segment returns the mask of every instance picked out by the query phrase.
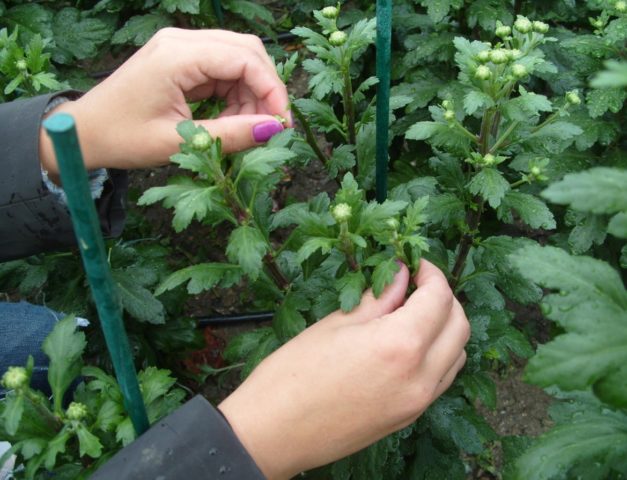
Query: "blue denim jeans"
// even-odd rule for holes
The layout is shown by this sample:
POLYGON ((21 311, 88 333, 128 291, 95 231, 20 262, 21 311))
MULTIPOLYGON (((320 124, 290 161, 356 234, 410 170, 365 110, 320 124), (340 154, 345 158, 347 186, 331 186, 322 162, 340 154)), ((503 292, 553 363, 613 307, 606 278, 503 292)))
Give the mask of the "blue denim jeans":
MULTIPOLYGON (((11 366, 24 366, 29 355, 33 355, 35 366, 31 382, 31 386, 47 394, 51 393, 47 381, 47 371, 48 359, 41 348, 43 342, 58 320, 62 319, 64 315, 53 311, 43 306, 38 306, 25 302, 14 303, 0 302, 0 377, 11 366)), ((0 386, 0 398, 5 393, 0 386)))

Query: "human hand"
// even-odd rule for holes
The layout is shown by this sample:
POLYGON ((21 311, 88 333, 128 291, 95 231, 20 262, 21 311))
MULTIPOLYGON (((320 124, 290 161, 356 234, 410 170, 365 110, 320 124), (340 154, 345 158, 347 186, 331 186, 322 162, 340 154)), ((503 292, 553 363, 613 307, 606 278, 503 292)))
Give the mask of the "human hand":
POLYGON ((376 300, 369 290, 355 310, 347 314, 337 311, 307 329, 264 360, 243 383, 240 387, 219 405, 240 440, 269 480, 287 479, 305 470, 326 464, 355 452, 415 421, 435 399, 449 387, 466 360, 464 346, 470 337, 470 327, 462 308, 455 298, 442 271, 423 259, 416 280, 417 290, 405 301, 410 272, 403 265, 390 286, 376 300))
MULTIPOLYGON (((213 137, 221 137, 224 151, 229 152, 243 150, 267 141, 271 135, 283 130, 283 125, 272 116, 281 115, 291 124, 286 87, 279 78, 272 63, 258 37, 219 30, 186 30, 167 28, 160 31, 107 79, 76 101, 63 104, 54 110, 68 112, 75 117, 85 163, 88 169, 107 167, 127 169, 166 165, 170 156, 175 153, 181 140, 175 129, 178 122, 193 117, 185 100, 196 101, 214 96, 226 99, 227 106, 218 119, 198 121, 213 137)), ((42 166, 54 177, 58 172, 50 140, 42 131, 40 150, 42 166)))

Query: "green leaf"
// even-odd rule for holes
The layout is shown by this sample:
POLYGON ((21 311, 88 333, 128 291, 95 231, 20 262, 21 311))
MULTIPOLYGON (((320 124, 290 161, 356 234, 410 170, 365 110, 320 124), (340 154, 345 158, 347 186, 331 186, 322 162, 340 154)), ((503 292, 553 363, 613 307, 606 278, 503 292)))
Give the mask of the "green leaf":
POLYGON ((627 97, 627 91, 622 88, 603 88, 589 91, 586 97, 586 103, 589 113, 592 118, 597 118, 609 111, 617 113, 622 109, 624 101, 627 97))
POLYGON ((472 400, 479 400, 487 407, 493 411, 496 407, 497 395, 495 382, 484 372, 479 371, 479 372, 466 373, 460 377, 459 381, 464 389, 464 394, 472 400))
POLYGON ((117 287, 118 293, 123 309, 139 321, 157 325, 165 323, 165 310, 163 304, 146 288, 138 284, 136 280, 128 274, 127 270, 113 270, 112 275, 117 287))
POLYGON ((71 63, 74 59, 82 60, 95 57, 98 52, 99 47, 110 38, 113 32, 111 25, 97 18, 89 18, 75 8, 67 7, 59 11, 55 16, 52 26, 55 41, 57 48, 53 55, 54 60, 60 63, 71 63))
POLYGON ((320 249, 322 254, 327 254, 338 240, 332 238, 314 237, 307 240, 299 250, 297 258, 300 263, 301 263, 308 259, 315 252, 320 249))
POLYGON ((111 40, 111 44, 131 44, 137 46, 143 46, 157 31, 170 25, 171 23, 169 18, 162 14, 157 12, 153 12, 145 15, 137 15, 132 17, 125 23, 123 27, 116 31, 111 40))
POLYGON ((627 409, 627 366, 624 366, 609 374, 594 384, 593 389, 595 395, 605 403, 624 410, 627 409))
POLYGON ((544 314, 561 325, 566 332, 547 344, 539 347, 537 355, 531 359, 526 370, 526 377, 531 381, 542 386, 556 385, 565 390, 582 390, 616 371, 627 363, 627 351, 624 347, 627 341, 627 293, 617 272, 604 262, 592 258, 571 256, 562 250, 554 247, 529 246, 520 250, 511 257, 514 264, 523 275, 545 288, 558 290, 559 294, 550 294, 542 301, 544 314))
POLYGON ((464 96, 464 109, 467 114, 470 115, 474 114, 477 110, 492 107, 494 103, 491 97, 485 93, 481 91, 477 90, 471 90, 464 96))
POLYGON ((306 327, 306 320, 298 310, 298 302, 293 294, 288 294, 276 312, 273 321, 273 327, 278 339, 285 342, 302 332, 306 327))
POLYGON ((398 215, 407 206, 407 202, 399 201, 385 200, 382 204, 375 201, 370 202, 362 209, 360 223, 357 233, 362 234, 376 233, 385 227, 385 221, 398 215))
POLYGON ((267 148, 257 148, 246 154, 243 158, 237 178, 241 177, 250 180, 257 180, 269 175, 282 165, 288 160, 294 157, 295 153, 286 148, 267 148))
POLYGON ((2 415, 2 427, 8 435, 12 436, 17 433, 24 410, 24 394, 21 392, 14 392, 7 395, 4 400, 4 407, 2 415))
POLYGON ((620 238, 627 238, 627 212, 620 212, 612 217, 608 225, 608 233, 620 238))
POLYGON ((406 134, 406 138, 412 140, 425 140, 431 138, 438 130, 441 126, 438 122, 428 121, 422 121, 415 124, 409 128, 406 134))
POLYGON ((87 455, 93 458, 99 458, 102 454, 103 447, 98 438, 88 430, 82 422, 78 422, 76 428, 76 432, 79 442, 79 453, 81 457, 87 455))
POLYGON ((194 15, 200 14, 200 0, 160 0, 161 7, 165 9, 169 13, 173 13, 178 10, 183 13, 188 13, 194 15))
POLYGON ((334 149, 328 163, 329 175, 334 178, 337 177, 340 172, 344 172, 351 169, 356 164, 356 160, 354 152, 356 146, 350 145, 341 145, 334 149))
POLYGON ((85 333, 77 331, 76 320, 72 315, 58 322, 42 344, 42 349, 49 358, 48 379, 54 398, 55 412, 60 413, 64 395, 68 387, 80 373, 82 365, 82 354, 86 346, 85 333))
POLYGON ((332 106, 328 103, 312 99, 297 99, 294 103, 308 120, 311 126, 322 132, 327 133, 335 131, 345 136, 343 125, 334 113, 332 106))
POLYGON ((241 373, 242 379, 246 378, 259 363, 267 356, 279 347, 281 343, 277 337, 274 329, 270 327, 264 327, 259 329, 239 335, 230 341, 224 352, 224 356, 226 360, 232 363, 245 361, 246 363, 241 373))
POLYGON ((204 263, 184 268, 172 274, 161 283, 155 292, 157 296, 182 284, 188 281, 187 290, 189 294, 194 295, 210 289, 219 284, 222 288, 227 288, 238 282, 241 276, 241 270, 239 266, 223 263, 204 263))
POLYGON ((427 215, 430 223, 441 224, 445 228, 446 228, 464 221, 465 219, 465 205, 454 193, 445 193, 443 194, 430 197, 427 207, 427 215))
MULTIPOLYGON (((328 65, 322 60, 316 58, 314 59, 307 59, 303 61, 303 68, 311 75, 308 84, 313 98, 317 100, 323 100, 330 92, 337 93, 341 92, 343 88, 343 78, 340 71, 332 65, 328 65)), ((297 99, 296 104, 301 110, 309 112, 307 116, 311 113, 311 109, 317 109, 322 107, 319 105, 310 104, 304 99, 297 99)), ((328 116, 331 122, 325 122, 330 124, 338 120, 333 113, 332 117, 330 113, 325 107, 324 112, 321 110, 322 117, 314 122, 319 123, 324 116, 328 116)))
POLYGON ((469 27, 473 28, 478 24, 483 29, 487 31, 494 31, 496 27, 496 20, 500 20, 504 25, 511 25, 513 22, 513 16, 507 4, 503 4, 500 0, 474 0, 468 7, 467 18, 469 27))
POLYGON ((227 218, 227 214, 222 204, 218 187, 214 186, 208 187, 201 184, 187 187, 186 191, 179 196, 175 205, 175 214, 173 218, 172 224, 176 232, 179 233, 189 226, 194 218, 199 221, 203 221, 205 217, 212 213, 217 213, 220 218, 227 218))
POLYGON ((498 208, 510 187, 509 183, 496 168, 483 168, 479 173, 474 176, 468 185, 468 189, 472 194, 479 195, 487 201, 492 208, 498 208))
POLYGON ((589 84, 593 88, 616 88, 627 87, 627 62, 623 61, 621 62, 609 60, 605 63, 606 70, 598 73, 589 84))
POLYGON ((149 405, 159 398, 165 395, 176 382, 176 379, 170 375, 171 371, 164 369, 159 369, 151 365, 138 373, 138 380, 141 388, 143 400, 146 405, 149 405))
POLYGON ((387 285, 390 285, 393 281, 396 273, 400 271, 400 267, 395 258, 390 258, 386 260, 383 260, 377 264, 372 274, 372 287, 374 295, 377 299, 379 297, 387 285))
POLYGON ((576 478, 568 473, 574 468, 587 468, 588 474, 578 478, 597 479, 611 478, 614 466, 625 472, 625 459, 627 455, 627 417, 624 413, 607 410, 601 413, 590 411, 582 406, 581 411, 568 422, 557 426, 541 436, 517 459, 515 480, 524 480, 528 479, 547 480, 557 478, 576 478))
POLYGON ((527 91, 524 87, 520 86, 519 89, 520 95, 503 103, 502 108, 503 115, 508 119, 513 121, 526 122, 535 117, 539 116, 541 112, 551 112, 553 108, 552 104, 546 96, 527 91))
POLYGON ((73 436, 67 424, 63 428, 53 439, 49 441, 45 452, 44 463, 46 469, 51 470, 53 469, 56 463, 56 458, 58 454, 65 452, 67 442, 73 436))
POLYGON ((513 223, 513 218, 509 210, 514 210, 523 222, 535 229, 552 229, 556 228, 556 223, 552 213, 544 202, 532 195, 510 190, 505 196, 497 212, 497 214, 500 220, 509 223, 513 223))
POLYGON ((568 243, 573 253, 580 254, 587 252, 591 248, 593 244, 602 245, 606 238, 607 223, 604 217, 589 213, 576 212, 571 210, 566 213, 565 220, 569 226, 574 226, 568 238, 568 243))
POLYGON ((230 11, 241 16, 247 20, 252 21, 260 20, 269 24, 274 24, 274 19, 271 11, 263 5, 258 3, 245 0, 227 0, 223 2, 224 7, 230 11))
POLYGON ((354 308, 359 305, 364 290, 366 286, 366 280, 362 272, 358 271, 359 272, 348 272, 340 278, 336 280, 336 288, 339 293, 339 297, 341 308, 344 312, 349 312, 354 308))
POLYGON ((240 226, 231 233, 226 251, 227 256, 230 261, 238 263, 242 269, 251 279, 256 280, 261 272, 263 257, 268 251, 269 246, 260 231, 256 228, 249 226, 240 226))
POLYGON ((107 399, 102 404, 97 414, 97 417, 94 426, 105 432, 109 432, 115 429, 118 423, 122 421, 125 413, 122 404, 112 400, 107 399))
POLYGON ((627 170, 604 167, 597 167, 583 172, 567 174, 562 180, 551 185, 542 192, 542 196, 554 203, 569 205, 576 210, 598 214, 605 213, 627 212, 627 190, 625 186, 627 182, 627 170))
POLYGON ((134 441, 136 436, 134 428, 131 421, 130 417, 127 417, 121 422, 117 425, 116 430, 116 441, 120 443, 124 446, 128 445, 134 441))
POLYGON ((448 15, 451 9, 459 9, 463 4, 463 0, 420 0, 420 3, 427 8, 427 12, 430 18, 434 24, 440 23, 446 15, 448 15))
POLYGON ((37 3, 26 3, 24 4, 16 5, 7 10, 3 15, 3 20, 13 26, 17 26, 22 33, 26 32, 31 35, 40 34, 42 38, 51 38, 53 35, 51 25, 55 13, 49 8, 37 3))

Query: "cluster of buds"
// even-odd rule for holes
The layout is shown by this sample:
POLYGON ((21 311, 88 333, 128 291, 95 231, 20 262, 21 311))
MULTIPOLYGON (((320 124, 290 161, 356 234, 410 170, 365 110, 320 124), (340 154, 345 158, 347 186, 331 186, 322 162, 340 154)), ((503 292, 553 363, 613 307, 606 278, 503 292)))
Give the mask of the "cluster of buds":
MULTIPOLYGON (((514 23, 514 29, 523 34, 527 34, 533 32, 541 34, 546 34, 549 30, 550 26, 546 23, 541 21, 531 21, 525 16, 518 15, 516 20, 514 23)), ((504 38, 511 33, 511 28, 501 25, 500 27, 497 25, 496 35, 502 38, 504 38)))
POLYGON ((352 209, 349 204, 343 203, 339 203, 332 208, 331 213, 333 217, 337 223, 342 223, 347 222, 351 218, 352 214, 352 209))
POLYGON ((81 403, 77 402, 71 402, 66 411, 66 415, 67 419, 77 421, 81 420, 87 416, 88 412, 87 406, 81 403))
POLYGON ((488 153, 482 156, 481 154, 474 152, 470 154, 470 158, 465 159, 466 162, 479 167, 493 167, 505 161, 508 158, 504 156, 495 155, 488 153))
POLYGON ((6 388, 10 390, 14 390, 23 387, 27 385, 29 380, 27 370, 23 367, 9 367, 2 377, 1 384, 6 388))
POLYGON ((330 6, 324 7, 321 11, 322 16, 327 19, 331 20, 330 25, 325 26, 326 31, 324 32, 326 33, 330 32, 328 37, 329 43, 333 46, 339 46, 343 45, 346 41, 348 37, 346 33, 338 29, 337 30, 336 21, 339 16, 340 10, 339 4, 336 6, 330 6))
POLYGON ((545 182, 549 180, 548 176, 545 175, 545 171, 550 159, 544 158, 540 159, 537 159, 529 162, 529 173, 522 176, 524 180, 529 183, 536 182, 545 182))

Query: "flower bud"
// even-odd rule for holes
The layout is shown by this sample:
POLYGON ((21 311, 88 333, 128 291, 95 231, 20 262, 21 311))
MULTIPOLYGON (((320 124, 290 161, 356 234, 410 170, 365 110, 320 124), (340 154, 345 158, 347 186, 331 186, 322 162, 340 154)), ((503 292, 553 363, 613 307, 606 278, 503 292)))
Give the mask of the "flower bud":
POLYGON ((528 74, 527 70, 525 66, 517 63, 517 64, 512 65, 511 71, 514 76, 515 77, 519 79, 524 77, 528 74))
POLYGON ((83 404, 78 402, 71 402, 66 411, 66 417, 70 420, 80 420, 86 417, 88 413, 87 407, 83 404))
POLYGON ((491 76, 491 71, 487 66, 483 65, 482 65, 478 67, 477 68, 475 72, 475 76, 477 79, 484 80, 488 80, 491 76))
POLYGON ((452 101, 451 101, 447 99, 442 102, 442 107, 447 110, 452 110, 453 106, 452 101))
POLYGON ((400 226, 400 225, 399 221, 395 218, 390 218, 385 221, 386 225, 392 230, 397 231, 400 226))
POLYGON ((330 19, 334 19, 338 17, 339 13, 339 11, 337 7, 333 6, 328 6, 323 8, 321 12, 324 17, 330 19))
POLYGON ((456 117, 455 114, 456 113, 452 110, 445 110, 444 115, 444 119, 450 122, 454 121, 456 117))
POLYGON ((533 177, 539 177, 542 173, 542 169, 538 166, 533 166, 530 168, 530 172, 533 177))
POLYGON ((495 49, 490 51, 489 56, 491 62, 495 64, 499 64, 506 63, 509 59, 506 49, 502 49, 498 48, 500 49, 495 49))
POLYGON ((202 151, 207 150, 211 144, 211 139, 210 135, 206 132, 200 132, 193 135, 191 142, 193 148, 197 150, 202 151))
POLYGON ((344 203, 340 203, 334 206, 331 213, 335 220, 339 223, 347 221, 351 218, 352 214, 352 209, 349 204, 344 203))
POLYGON ((18 70, 23 71, 27 70, 27 64, 26 60, 22 59, 20 59, 16 61, 16 64, 15 64, 18 70))
POLYGON ((486 166, 490 166, 494 165, 496 160, 493 154, 487 153, 483 158, 483 164, 486 166))
POLYGON ((614 7, 617 11, 621 13, 625 13, 627 10, 627 1, 621 0, 620 0, 615 3, 614 7))
POLYGON ((549 30, 549 25, 546 23, 539 21, 533 21, 532 25, 533 31, 543 34, 547 33, 549 30))
POLYGON ((519 15, 518 15, 517 19, 514 23, 514 28, 521 33, 525 34, 531 32, 533 28, 532 22, 526 17, 519 15))
POLYGON ((495 33, 498 37, 505 38, 511 35, 511 26, 501 25, 496 28, 495 33))
POLYGON ((489 61, 490 59, 490 51, 488 50, 482 50, 477 54, 476 59, 481 63, 485 63, 489 61))
POLYGON ((512 49, 510 50, 505 50, 509 60, 516 60, 522 57, 522 52, 518 49, 512 49))
POLYGON ((594 27, 598 29, 600 29, 604 27, 605 26, 605 22, 600 18, 596 19, 592 18, 589 18, 590 24, 594 27))
POLYGON ((1 382, 6 388, 10 390, 14 390, 27 385, 28 380, 28 376, 25 367, 9 367, 7 371, 3 375, 1 382))
POLYGON ((334 46, 339 46, 343 45, 346 41, 347 39, 347 35, 345 32, 341 31, 334 31, 329 37, 329 42, 334 46))
POLYGON ((573 105, 577 105, 581 104, 581 99, 578 94, 577 91, 570 91, 566 93, 566 99, 569 104, 573 105))

